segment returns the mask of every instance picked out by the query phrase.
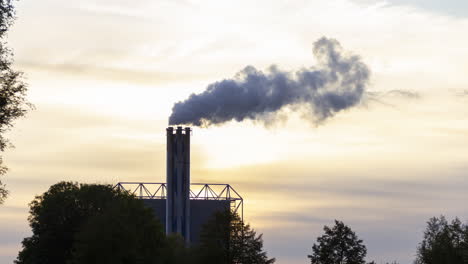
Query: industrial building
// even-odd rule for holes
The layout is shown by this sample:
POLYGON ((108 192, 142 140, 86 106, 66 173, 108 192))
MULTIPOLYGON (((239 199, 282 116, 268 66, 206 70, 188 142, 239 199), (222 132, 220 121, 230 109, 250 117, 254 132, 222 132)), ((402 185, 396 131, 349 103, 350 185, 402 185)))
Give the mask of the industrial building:
POLYGON ((243 218, 243 198, 228 184, 223 184, 191 183, 190 178, 190 143, 191 131, 190 127, 178 127, 175 129, 169 126, 166 130, 167 143, 166 164, 166 183, 121 182, 116 185, 116 188, 131 192, 139 198, 143 200, 148 207, 152 208, 156 216, 161 222, 165 226, 166 234, 179 234, 184 238, 187 245, 190 245, 198 243, 201 231, 204 225, 215 212, 229 209, 238 214, 243 218))

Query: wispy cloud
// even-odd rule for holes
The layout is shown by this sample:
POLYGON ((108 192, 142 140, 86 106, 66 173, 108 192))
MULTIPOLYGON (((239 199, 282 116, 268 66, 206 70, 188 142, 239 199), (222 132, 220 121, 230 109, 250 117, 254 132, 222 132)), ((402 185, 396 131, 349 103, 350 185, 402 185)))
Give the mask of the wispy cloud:
POLYGON ((134 84, 155 85, 172 83, 184 81, 191 81, 205 79, 208 77, 200 73, 186 72, 163 72, 156 70, 133 69, 131 68, 107 66, 100 66, 89 64, 69 63, 65 62, 60 64, 44 63, 28 61, 18 61, 18 65, 23 71, 28 72, 46 73, 49 74, 54 73, 63 76, 73 76, 81 78, 88 78, 94 80, 104 80, 114 82, 124 82, 134 84))
POLYGON ((423 96, 418 92, 407 90, 389 90, 391 91, 380 92, 374 91, 370 91, 366 93, 361 104, 369 108, 369 103, 374 102, 387 106, 396 108, 398 104, 404 104, 404 102, 402 103, 401 100, 414 100, 419 99, 423 96), (394 102, 398 100, 400 102, 394 102))
POLYGON ((427 10, 425 11, 446 15, 462 18, 468 17, 467 9, 468 11, 468 3, 462 1, 454 0, 447 0, 443 1, 435 0, 352 0, 357 3, 364 4, 370 4, 383 3, 389 6, 392 5, 397 5, 410 7, 421 10, 427 10))

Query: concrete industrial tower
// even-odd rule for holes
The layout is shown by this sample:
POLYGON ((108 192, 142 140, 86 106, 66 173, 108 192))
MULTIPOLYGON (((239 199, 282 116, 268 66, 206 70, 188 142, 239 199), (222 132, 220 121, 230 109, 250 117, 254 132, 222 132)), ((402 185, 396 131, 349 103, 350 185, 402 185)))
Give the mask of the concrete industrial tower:
POLYGON ((114 187, 120 190, 128 192, 143 200, 144 204, 153 210, 155 216, 166 228, 166 233, 171 234, 175 233, 181 235, 184 239, 187 246, 197 245, 200 241, 200 235, 204 226, 216 212, 230 210, 235 213, 239 213, 242 219, 243 215, 243 199, 229 184, 213 183, 191 183, 190 176, 190 146, 191 130, 188 126, 184 128, 180 127, 174 128, 169 126, 166 130, 167 142, 167 146, 166 183, 156 182, 120 182, 114 187))
POLYGON ((190 134, 191 130, 188 126, 184 129, 181 127, 177 127, 174 134, 173 126, 166 129, 167 133, 167 188, 166 211, 166 233, 168 234, 177 233, 183 236, 187 244, 189 244, 191 240, 190 235, 190 176, 190 134))

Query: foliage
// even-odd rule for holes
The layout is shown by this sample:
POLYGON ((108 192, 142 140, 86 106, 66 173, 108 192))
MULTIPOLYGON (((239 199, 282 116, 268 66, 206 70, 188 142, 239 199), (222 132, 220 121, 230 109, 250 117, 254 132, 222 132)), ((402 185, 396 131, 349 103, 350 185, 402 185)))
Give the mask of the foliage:
MULTIPOLYGON (((6 189, 4 184, 2 183, 1 178, 0 179, 0 203, 1 205, 6 198, 8 194, 8 191, 6 189)), ((0 177, 3 176, 7 172, 7 168, 3 166, 2 165, 2 159, 0 156, 0 177)))
POLYGON ((61 182, 50 187, 50 189, 42 195, 35 198, 30 204, 30 213, 29 220, 33 235, 23 240, 23 247, 14 263, 21 264, 90 263, 106 263, 108 259, 113 263, 157 263, 161 249, 164 245, 164 237, 161 225, 157 221, 152 214, 151 209, 146 208, 142 202, 129 194, 118 191, 107 185, 90 185, 67 182, 61 182))
POLYGON ((468 226, 461 223, 461 221, 456 217, 450 224, 443 215, 440 218, 434 217, 428 221, 423 240, 420 244, 417 251, 417 257, 415 263, 418 264, 464 264, 468 263, 468 226))
MULTIPOLYGON (((6 45, 6 41, 5 40, 7 31, 12 24, 15 17, 14 8, 11 0, 0 0, 0 85, 0 152, 4 151, 6 147, 10 146, 9 142, 4 136, 5 132, 11 129, 15 120, 25 115, 28 110, 32 108, 32 106, 26 99, 27 86, 23 79, 22 72, 16 71, 12 68, 13 59, 11 50, 6 45)), ((2 204, 8 193, 0 179, 0 204, 2 204)), ((4 175, 7 172, 0 159, 0 176, 4 175)))
POLYGON ((270 264, 275 262, 275 259, 269 259, 263 249, 263 242, 262 235, 257 235, 255 231, 248 225, 244 224, 237 214, 234 214, 229 211, 216 213, 203 228, 200 239, 200 244, 196 250, 196 253, 199 263, 210 264, 231 264, 235 263, 244 264, 248 264, 252 263, 259 264, 270 264))
POLYGON ((12 0, 0 0, 0 39, 6 33, 14 18, 14 8, 12 4, 12 0))
POLYGON ((186 247, 184 238, 177 234, 173 234, 166 237, 166 243, 163 249, 164 254, 163 255, 163 263, 174 264, 179 264, 194 263, 194 258, 193 253, 191 249, 186 247))
POLYGON ((161 253, 160 251, 164 242, 165 237, 161 226, 153 218, 152 212, 141 206, 141 201, 127 195, 120 203, 111 204, 103 213, 90 217, 78 233, 75 242, 71 260, 69 263, 73 264, 112 263, 116 264, 133 263, 139 263, 143 264, 158 263, 161 253))
POLYGON ((367 250, 362 240, 358 239, 355 233, 347 226, 343 222, 335 220, 335 225, 331 229, 327 226, 324 227, 325 234, 318 238, 317 239, 317 244, 314 244, 312 248, 312 255, 307 256, 310 258, 312 264, 364 264, 367 250))

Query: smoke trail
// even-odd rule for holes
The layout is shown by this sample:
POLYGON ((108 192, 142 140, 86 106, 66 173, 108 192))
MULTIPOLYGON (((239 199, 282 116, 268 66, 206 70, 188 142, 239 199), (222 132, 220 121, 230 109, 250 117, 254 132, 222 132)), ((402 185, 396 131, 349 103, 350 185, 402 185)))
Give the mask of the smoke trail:
POLYGON ((182 124, 200 126, 207 126, 219 124, 233 120, 240 122, 246 119, 257 120, 267 125, 272 119, 267 117, 273 115, 285 107, 306 112, 306 117, 314 123, 318 123, 332 116, 336 113, 349 108, 358 104, 363 96, 370 74, 368 67, 362 62, 358 56, 346 54, 337 40, 322 38, 314 43, 313 52, 318 61, 318 66, 293 72, 285 72, 280 70, 275 66, 271 66, 266 73, 258 70, 251 66, 247 66, 234 77, 210 84, 205 91, 199 94, 191 94, 189 98, 174 105, 169 120, 170 125, 182 124))

